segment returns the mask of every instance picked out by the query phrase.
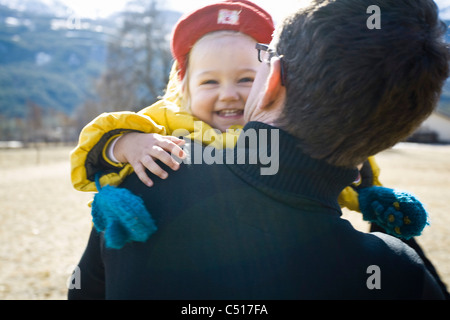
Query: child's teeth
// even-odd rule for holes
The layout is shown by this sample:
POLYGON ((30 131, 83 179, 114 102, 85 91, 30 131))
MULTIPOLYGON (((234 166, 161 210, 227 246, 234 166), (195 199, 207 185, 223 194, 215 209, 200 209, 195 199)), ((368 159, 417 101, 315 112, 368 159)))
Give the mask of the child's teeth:
POLYGON ((221 115, 226 116, 237 115, 241 113, 242 111, 243 110, 234 109, 231 109, 227 110, 223 110, 218 113, 221 115))

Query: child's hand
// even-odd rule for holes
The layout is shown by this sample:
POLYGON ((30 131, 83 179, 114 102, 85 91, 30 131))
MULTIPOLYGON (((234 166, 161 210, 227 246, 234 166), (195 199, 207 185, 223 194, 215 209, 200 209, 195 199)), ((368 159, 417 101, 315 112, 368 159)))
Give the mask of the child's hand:
POLYGON ((155 160, 159 160, 174 170, 178 170, 180 165, 171 155, 172 154, 183 160, 186 156, 185 152, 180 148, 186 141, 172 136, 164 136, 157 134, 149 134, 143 133, 131 132, 123 135, 117 142, 114 148, 114 155, 118 161, 125 163, 129 163, 133 168, 140 180, 149 187, 153 185, 153 181, 148 176, 145 171, 145 168, 160 178, 165 179, 168 177, 168 173, 159 166, 155 160))

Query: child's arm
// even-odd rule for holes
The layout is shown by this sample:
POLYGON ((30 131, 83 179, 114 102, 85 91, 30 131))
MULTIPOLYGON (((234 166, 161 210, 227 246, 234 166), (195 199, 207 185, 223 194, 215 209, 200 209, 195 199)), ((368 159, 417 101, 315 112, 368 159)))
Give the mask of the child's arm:
POLYGON ((376 162, 374 157, 369 157, 365 164, 364 170, 361 174, 362 164, 360 168, 360 174, 358 180, 351 186, 346 187, 341 193, 338 198, 338 201, 341 207, 345 207, 353 211, 361 212, 359 202, 357 189, 361 189, 362 187, 377 186, 383 186, 379 180, 380 170, 376 162))
POLYGON ((160 101, 145 109, 146 112, 127 112, 105 113, 100 115, 83 128, 81 132, 78 145, 71 153, 70 157, 71 163, 71 177, 73 186, 78 190, 83 191, 96 191, 95 178, 96 174, 101 172, 102 176, 99 182, 103 185, 118 185, 128 175, 133 171, 133 167, 129 164, 115 163, 106 157, 106 150, 111 141, 125 133, 133 132, 152 133, 163 135, 171 134, 171 131, 165 128, 168 124, 166 120, 167 116, 165 111, 159 112, 153 112, 164 108, 164 102, 160 101), (152 113, 152 118, 148 115, 152 113))
POLYGON ((343 190, 339 197, 339 202, 342 207, 361 212, 364 220, 375 224, 382 228, 385 232, 398 238, 407 239, 420 235, 425 226, 428 225, 428 214, 420 201, 413 195, 408 192, 387 188, 382 186, 379 180, 380 169, 376 163, 374 157, 369 157, 360 170, 360 181, 350 186, 343 190))

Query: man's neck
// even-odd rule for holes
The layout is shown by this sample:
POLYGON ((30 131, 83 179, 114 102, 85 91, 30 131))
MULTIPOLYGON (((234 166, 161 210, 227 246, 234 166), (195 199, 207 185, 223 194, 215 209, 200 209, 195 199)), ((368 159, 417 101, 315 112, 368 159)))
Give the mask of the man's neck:
POLYGON ((299 199, 308 199, 318 202, 322 205, 341 211, 337 201, 337 197, 343 189, 354 181, 357 175, 357 170, 333 166, 324 161, 311 158, 300 149, 298 140, 285 131, 264 123, 251 121, 245 126, 234 149, 225 152, 226 162, 233 171, 250 184, 273 197, 276 196, 285 199, 289 198, 294 202, 299 199), (233 161, 228 161, 233 157, 233 161))

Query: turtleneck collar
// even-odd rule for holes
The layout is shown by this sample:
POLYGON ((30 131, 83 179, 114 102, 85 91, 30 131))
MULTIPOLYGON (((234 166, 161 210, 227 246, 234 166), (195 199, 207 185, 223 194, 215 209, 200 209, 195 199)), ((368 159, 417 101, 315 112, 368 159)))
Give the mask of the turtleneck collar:
POLYGON ((249 122, 244 128, 233 151, 227 149, 225 157, 234 157, 234 161, 228 164, 229 168, 244 180, 259 190, 281 201, 293 206, 300 206, 306 199, 337 210, 340 215, 341 210, 337 200, 338 196, 344 188, 352 183, 357 178, 357 169, 351 169, 333 166, 322 160, 314 159, 304 153, 300 148, 297 139, 285 131, 261 122, 249 122))

